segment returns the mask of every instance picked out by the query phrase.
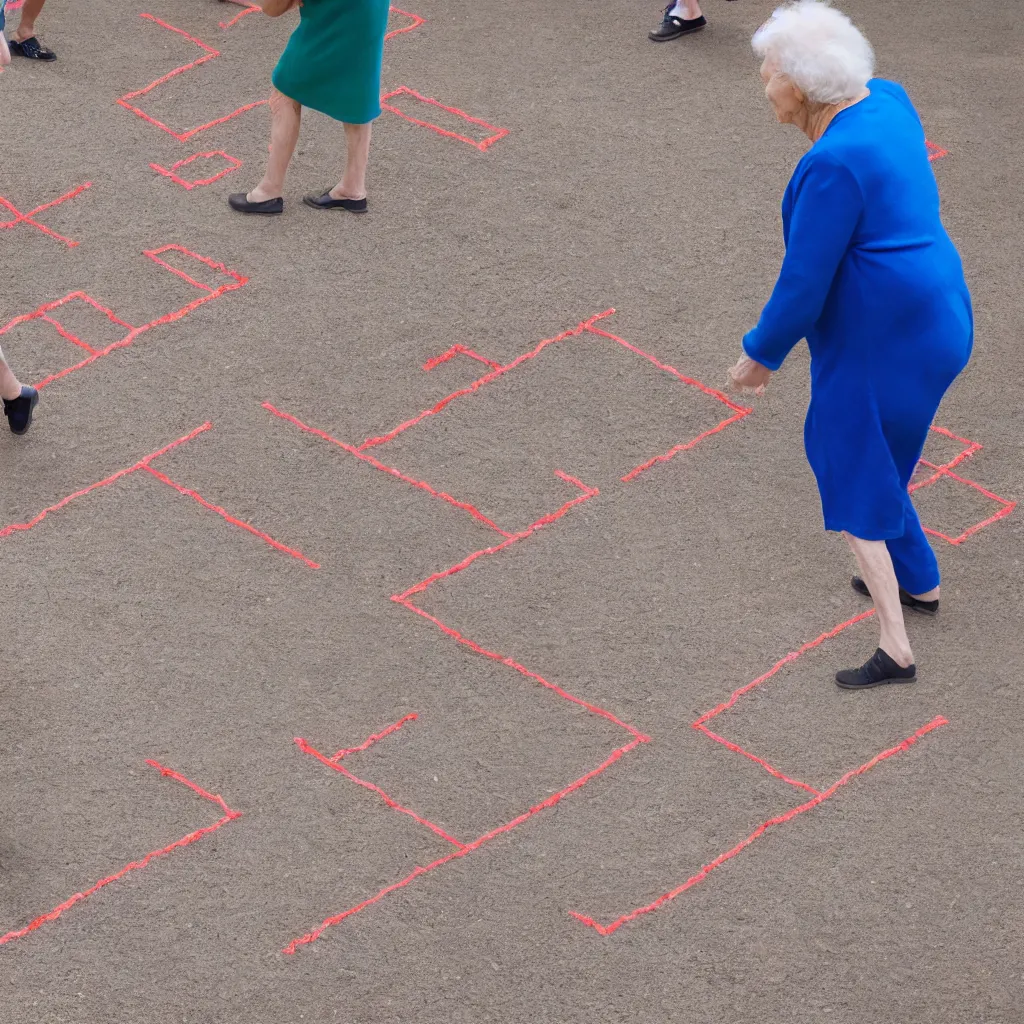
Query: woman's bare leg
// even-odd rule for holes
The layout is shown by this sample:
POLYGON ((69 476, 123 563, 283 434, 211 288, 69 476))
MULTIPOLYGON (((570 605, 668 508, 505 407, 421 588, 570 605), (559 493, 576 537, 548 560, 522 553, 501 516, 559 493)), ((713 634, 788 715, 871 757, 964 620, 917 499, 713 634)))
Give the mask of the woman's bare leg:
POLYGON ((35 35, 35 22, 43 8, 45 0, 26 0, 21 12, 18 29, 14 33, 12 38, 19 42, 30 38, 35 35))
POLYGON ((372 129, 372 123, 360 124, 345 124, 346 150, 346 161, 341 181, 330 192, 330 196, 335 199, 361 199, 366 197, 366 177, 372 129))
POLYGON ((844 534, 857 560, 863 578, 875 603, 881 632, 879 647, 904 669, 914 663, 914 657, 905 628, 902 608, 899 597, 899 588, 891 558, 884 541, 870 541, 844 534))
POLYGON ((259 184, 246 195, 249 202, 261 202, 282 196, 286 174, 297 143, 301 121, 301 104, 273 89, 269 101, 272 122, 270 151, 265 174, 259 184))
POLYGON ((20 382, 0 355, 0 397, 9 401, 18 398, 21 394, 21 390, 22 386, 20 382))

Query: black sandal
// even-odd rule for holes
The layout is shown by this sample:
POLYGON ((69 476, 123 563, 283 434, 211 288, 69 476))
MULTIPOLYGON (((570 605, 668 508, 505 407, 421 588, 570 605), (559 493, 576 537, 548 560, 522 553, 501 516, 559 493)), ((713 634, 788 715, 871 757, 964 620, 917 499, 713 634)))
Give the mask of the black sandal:
POLYGON ((34 60, 49 62, 55 61, 57 57, 56 53, 42 45, 36 36, 32 36, 24 40, 20 41, 11 38, 8 43, 11 54, 19 55, 34 60))
POLYGON ((870 660, 859 668, 842 670, 835 675, 836 683, 842 688, 860 690, 885 684, 912 683, 916 682, 916 664, 905 667, 900 666, 882 649, 878 648, 870 660))
POLYGON ((368 209, 366 196, 360 199, 346 198, 336 199, 331 196, 329 190, 318 196, 308 195, 303 198, 303 203, 313 208, 322 210, 341 209, 358 214, 366 213, 368 209))
MULTIPOLYGON (((939 599, 928 601, 923 601, 909 594, 904 588, 900 587, 899 594, 901 605, 922 614, 932 616, 936 615, 939 609, 939 599)), ((852 588, 858 593, 869 598, 871 597, 870 591, 865 582, 860 577, 854 576, 851 581, 852 588)))
POLYGON ((665 9, 662 22, 657 29, 649 32, 649 39, 656 42, 667 41, 698 31, 706 27, 708 21, 702 16, 695 19, 685 19, 671 13, 675 6, 674 0, 665 9))
POLYGON ((228 196, 228 202, 232 209, 242 213, 270 215, 281 214, 283 210, 283 197, 278 197, 260 202, 248 201, 246 193, 235 193, 228 196))

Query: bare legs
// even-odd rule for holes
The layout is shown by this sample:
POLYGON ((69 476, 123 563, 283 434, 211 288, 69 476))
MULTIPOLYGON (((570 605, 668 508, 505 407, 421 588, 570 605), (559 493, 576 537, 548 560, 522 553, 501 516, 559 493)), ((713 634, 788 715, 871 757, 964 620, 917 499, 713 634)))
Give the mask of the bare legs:
POLYGON ((274 89, 269 100, 272 121, 270 150, 265 174, 259 184, 246 195, 249 202, 261 202, 282 196, 285 178, 298 138, 301 120, 301 105, 274 89))
POLYGON ((20 42, 30 38, 35 35, 35 22, 43 8, 45 0, 26 0, 22 9, 18 28, 12 38, 20 42))
POLYGON ((18 398, 21 394, 21 390, 22 386, 20 382, 11 370, 0 354, 0 397, 9 401, 18 398))
POLYGON ((352 124, 344 123, 346 143, 346 159, 342 179, 330 192, 330 196, 335 199, 361 199, 366 197, 366 174, 372 130, 372 123, 352 124))
MULTIPOLYGON (((263 179, 245 197, 251 202, 261 202, 282 196, 288 167, 297 144, 301 122, 301 104, 274 89, 271 94, 269 102, 271 114, 271 139, 269 156, 263 179)), ((366 175, 373 124, 345 124, 346 157, 342 178, 330 192, 332 198, 363 199, 366 195, 366 175)))
MULTIPOLYGON (((878 615, 881 634, 879 645, 900 667, 907 667, 915 662, 905 627, 897 580, 890 555, 884 541, 867 541, 846 533, 844 535, 856 558, 863 578, 873 598, 878 615)), ((923 594, 911 595, 921 600, 934 600, 939 598, 939 586, 923 594)))

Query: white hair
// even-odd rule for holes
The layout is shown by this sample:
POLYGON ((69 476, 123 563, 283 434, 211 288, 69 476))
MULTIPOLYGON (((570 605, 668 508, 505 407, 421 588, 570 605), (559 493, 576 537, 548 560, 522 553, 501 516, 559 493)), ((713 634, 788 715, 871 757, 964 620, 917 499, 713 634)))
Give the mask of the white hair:
POLYGON ((770 58, 780 72, 790 79, 811 102, 832 104, 854 99, 874 74, 874 54, 870 43, 845 14, 829 6, 828 0, 795 0, 777 9, 770 18, 755 34, 751 43, 757 56, 770 58))

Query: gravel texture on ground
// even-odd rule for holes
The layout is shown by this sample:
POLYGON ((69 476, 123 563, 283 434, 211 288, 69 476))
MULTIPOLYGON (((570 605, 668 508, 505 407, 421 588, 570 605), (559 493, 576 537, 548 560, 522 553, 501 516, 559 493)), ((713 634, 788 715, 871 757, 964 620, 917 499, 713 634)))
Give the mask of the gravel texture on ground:
POLYGON ((1024 495, 1020 273, 1024 29, 1012 0, 846 0, 878 51, 880 73, 907 85, 934 145, 946 222, 963 255, 976 306, 976 355, 942 407, 925 457, 945 470, 915 494, 945 573, 941 616, 909 621, 921 673, 917 685, 849 694, 832 685, 835 668, 861 663, 877 640, 842 540, 825 534, 800 432, 808 393, 806 348, 798 348, 763 400, 726 402, 716 393, 772 286, 781 255, 779 198, 807 140, 772 121, 748 41, 773 4, 707 0, 708 31, 667 45, 648 43, 657 3, 443 0, 394 17, 382 84, 395 94, 374 130, 368 217, 314 212, 299 202, 339 177, 341 127, 307 111, 281 218, 242 219, 224 201, 260 178, 268 121, 262 102, 294 14, 275 21, 214 0, 49 2, 38 27, 60 59, 47 67, 17 58, 1 75, 0 195, 30 219, 0 230, 0 324, 4 351, 24 380, 47 381, 31 434, 1 442, 0 528, 0 1020, 5 1024, 393 1022, 741 1022, 973 1024, 1020 1021, 1023 996, 1022 718, 1024 513, 1009 506, 1024 495))

